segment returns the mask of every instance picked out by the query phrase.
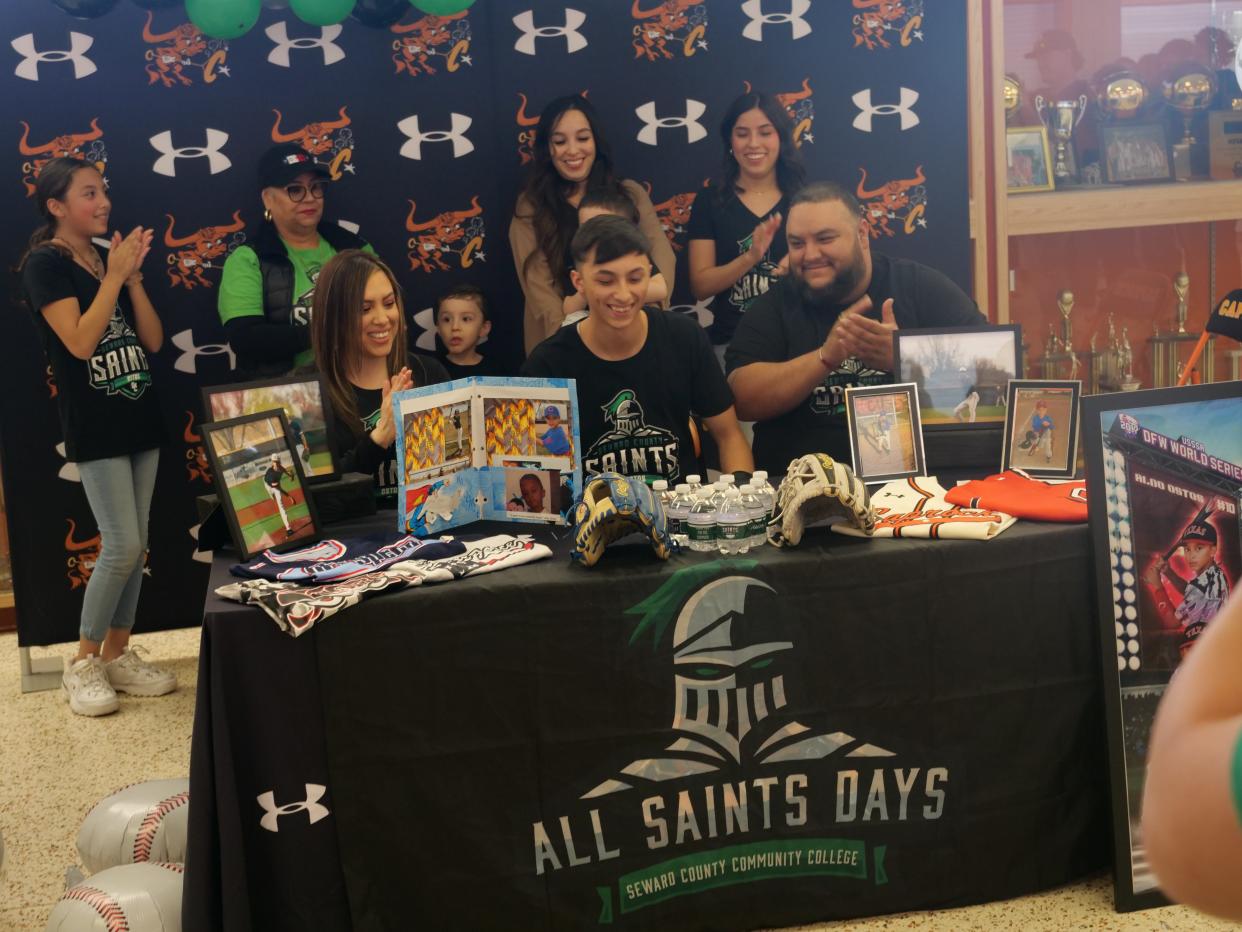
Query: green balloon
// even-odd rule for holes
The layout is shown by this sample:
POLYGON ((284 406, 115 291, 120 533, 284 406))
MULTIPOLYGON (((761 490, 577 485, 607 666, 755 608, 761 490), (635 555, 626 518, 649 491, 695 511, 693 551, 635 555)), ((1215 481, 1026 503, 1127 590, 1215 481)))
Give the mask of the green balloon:
POLYGON ((411 5, 423 13, 434 15, 451 15, 465 10, 473 5, 474 0, 410 0, 411 5))
POLYGON ((290 0, 290 6, 294 14, 308 24, 319 26, 333 25, 341 22, 351 13, 355 5, 356 0, 290 0))
POLYGON ((186 11, 189 19, 203 34, 212 38, 225 39, 234 39, 247 33, 258 21, 261 9, 261 0, 185 0, 186 11))

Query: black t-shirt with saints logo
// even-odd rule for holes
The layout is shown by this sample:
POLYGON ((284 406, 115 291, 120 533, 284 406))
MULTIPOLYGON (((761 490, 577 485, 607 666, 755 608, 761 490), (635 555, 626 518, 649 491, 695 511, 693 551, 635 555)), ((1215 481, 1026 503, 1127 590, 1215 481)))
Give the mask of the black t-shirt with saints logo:
MULTIPOLYGON (((792 459, 820 451, 848 463, 851 458, 844 403, 846 387, 892 383, 892 373, 873 369, 852 356, 825 377, 811 394, 786 414, 755 424, 753 447, 756 467, 776 476, 783 475, 792 459)), ((750 306, 725 354, 727 373, 754 362, 786 362, 821 347, 845 305, 815 305, 804 301, 794 280, 781 280, 750 306)), ((890 258, 872 251, 873 271, 867 293, 874 307, 868 315, 879 320, 884 302, 893 298, 895 322, 900 329, 978 326, 988 323, 972 299, 942 273, 910 260, 890 258)))
MULTIPOLYGON (((734 193, 721 200, 714 186, 696 197, 688 227, 688 240, 712 240, 715 244, 715 265, 725 265, 750 250, 754 228, 774 213, 787 217, 789 201, 784 197, 765 214, 756 216, 734 193)), ((714 318, 709 330, 712 343, 720 345, 729 343, 744 313, 755 298, 767 292, 776 279, 771 275, 787 253, 784 218, 764 258, 727 289, 716 295, 709 306, 714 318)))
POLYGON ((733 398, 704 332, 692 318, 660 310, 646 309, 649 335, 637 354, 620 362, 601 360, 584 345, 576 325, 562 328, 534 349, 521 370, 524 376, 547 378, 571 378, 576 379, 584 473, 610 472, 673 481, 703 471, 688 428, 691 412, 706 419, 722 413, 733 405, 733 398))
POLYGON ((58 389, 57 397, 67 461, 80 462, 126 455, 159 447, 165 439, 161 413, 154 391, 150 364, 134 328, 134 313, 126 289, 122 288, 111 321, 88 360, 76 358, 53 331, 41 309, 61 299, 76 298, 83 314, 95 299, 101 283, 70 258, 49 245, 32 252, 22 271, 22 290, 34 316, 58 389))

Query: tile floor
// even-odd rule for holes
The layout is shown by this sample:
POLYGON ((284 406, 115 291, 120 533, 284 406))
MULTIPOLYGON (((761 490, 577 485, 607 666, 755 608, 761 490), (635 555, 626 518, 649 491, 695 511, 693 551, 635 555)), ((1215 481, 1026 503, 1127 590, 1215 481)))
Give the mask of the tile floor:
MULTIPOLYGON (((121 698, 121 712, 96 720, 71 715, 59 690, 22 695, 20 687, 17 640, 13 634, 0 635, 0 825, 6 859, 0 875, 0 932, 40 932, 64 884, 65 871, 76 863, 75 837, 82 818, 94 803, 125 783, 187 775, 197 668, 198 628, 143 636, 135 641, 151 649, 151 657, 175 670, 182 685, 174 695, 153 699, 121 698)), ((830 923, 803 927, 799 932, 824 932, 850 929, 972 932, 1088 930, 1108 932, 1156 932, 1236 929, 1235 925, 1208 918, 1180 906, 1123 915, 1112 911, 1111 879, 1103 874, 1060 889, 1010 901, 949 911, 900 914, 854 922, 830 923)))

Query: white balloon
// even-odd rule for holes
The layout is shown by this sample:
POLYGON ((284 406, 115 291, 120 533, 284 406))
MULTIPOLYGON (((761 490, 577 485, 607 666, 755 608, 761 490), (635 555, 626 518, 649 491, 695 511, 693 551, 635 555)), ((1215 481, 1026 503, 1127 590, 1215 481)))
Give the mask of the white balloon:
POLYGON ((103 799, 87 814, 78 833, 77 846, 84 867, 92 873, 123 864, 151 861, 185 861, 189 792, 188 778, 145 781, 124 788, 103 799))
POLYGON ((108 868, 67 890, 53 908, 44 932, 112 932, 119 927, 132 932, 180 932, 183 879, 183 865, 164 862, 149 862, 108 868))

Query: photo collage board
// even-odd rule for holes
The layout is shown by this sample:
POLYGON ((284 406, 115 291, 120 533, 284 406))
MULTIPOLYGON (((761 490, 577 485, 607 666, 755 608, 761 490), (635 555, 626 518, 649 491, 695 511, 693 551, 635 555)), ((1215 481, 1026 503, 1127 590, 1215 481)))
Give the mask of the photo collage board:
POLYGON ((581 446, 576 386, 574 380, 473 377, 397 393, 392 398, 400 476, 398 523, 404 533, 427 534, 478 520, 492 520, 565 525, 582 483, 581 446))

